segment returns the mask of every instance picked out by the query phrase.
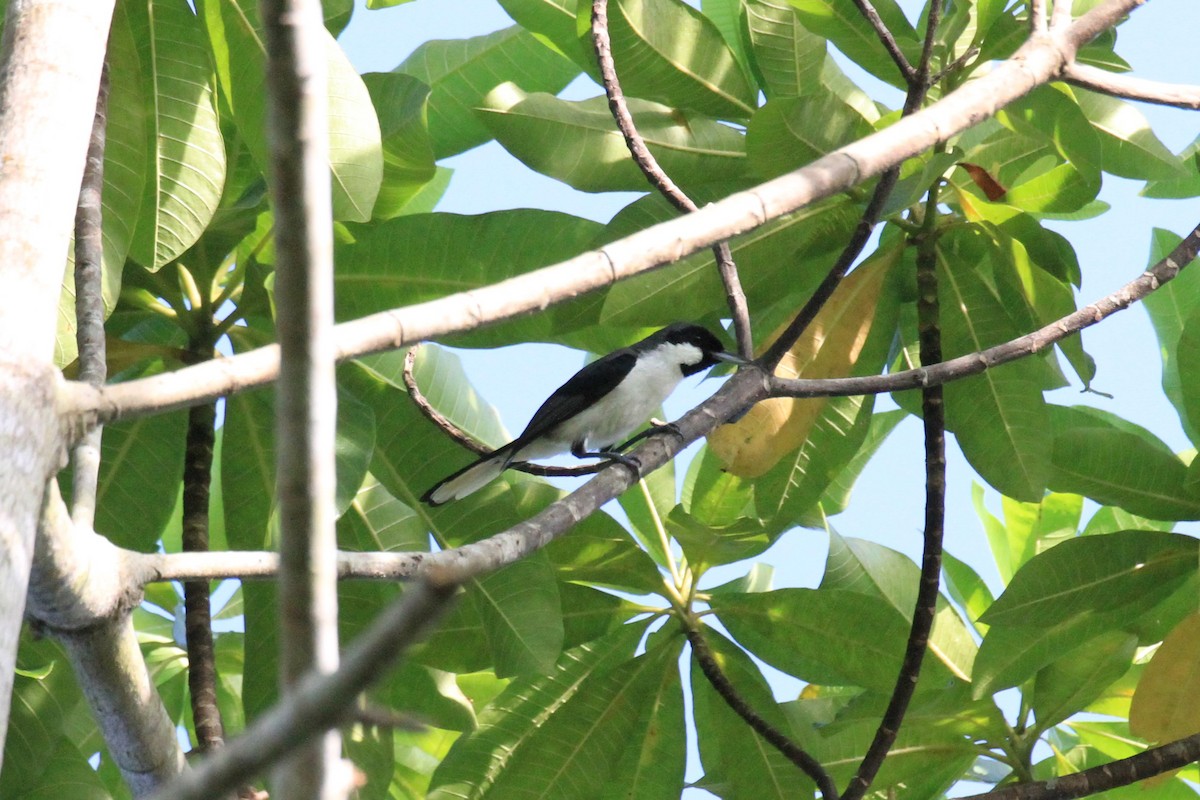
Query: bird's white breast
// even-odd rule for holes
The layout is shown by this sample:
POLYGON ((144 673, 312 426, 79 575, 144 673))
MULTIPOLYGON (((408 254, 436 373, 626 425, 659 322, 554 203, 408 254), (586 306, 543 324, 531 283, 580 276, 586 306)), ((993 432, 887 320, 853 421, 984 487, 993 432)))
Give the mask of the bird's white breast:
POLYGON ((703 356, 697 347, 686 344, 671 344, 640 355, 630 373, 607 395, 591 407, 556 428, 552 437, 565 451, 573 442, 585 437, 585 446, 589 451, 621 444, 657 410, 682 380, 681 364, 696 364, 703 356))

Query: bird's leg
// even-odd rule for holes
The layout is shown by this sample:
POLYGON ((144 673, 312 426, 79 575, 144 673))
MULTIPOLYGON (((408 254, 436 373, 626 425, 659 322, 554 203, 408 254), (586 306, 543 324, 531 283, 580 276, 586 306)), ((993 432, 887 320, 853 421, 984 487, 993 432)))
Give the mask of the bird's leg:
POLYGON ((637 459, 613 450, 588 451, 584 449, 584 443, 580 441, 573 444, 570 451, 572 455, 578 458, 604 458, 610 463, 620 463, 631 471, 635 479, 641 477, 641 464, 637 459))
POLYGON ((666 433, 682 438, 682 434, 677 425, 673 422, 665 422, 655 419, 651 419, 649 427, 635 435, 616 449, 620 451, 626 451, 635 444, 651 436, 666 433))

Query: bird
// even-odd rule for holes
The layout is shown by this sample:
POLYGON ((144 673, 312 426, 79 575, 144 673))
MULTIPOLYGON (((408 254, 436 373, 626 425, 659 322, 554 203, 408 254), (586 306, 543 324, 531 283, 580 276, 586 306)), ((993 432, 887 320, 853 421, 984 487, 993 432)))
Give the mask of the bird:
POLYGON ((744 365, 750 362, 725 350, 718 337, 702 325, 675 322, 634 344, 611 352, 585 366, 549 396, 534 414, 523 432, 509 443, 485 455, 438 482, 421 496, 422 502, 434 507, 465 497, 491 482, 516 461, 527 461, 567 452, 579 458, 603 458, 622 463, 637 471, 636 462, 613 449, 651 416, 684 378, 709 368, 721 361, 744 365))

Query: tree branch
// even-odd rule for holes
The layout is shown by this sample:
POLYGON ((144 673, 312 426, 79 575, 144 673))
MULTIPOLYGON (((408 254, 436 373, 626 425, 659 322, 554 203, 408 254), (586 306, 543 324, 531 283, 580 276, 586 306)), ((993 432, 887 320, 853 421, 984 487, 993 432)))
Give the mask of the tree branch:
MULTIPOLYGON (((95 386, 101 386, 106 380, 106 348, 104 332, 105 311, 104 306, 102 264, 103 257, 102 198, 109 79, 107 61, 102 68, 93 122, 75 217, 74 256, 75 319, 78 360, 77 380, 95 386)), ((72 449, 72 517, 76 525, 91 529, 94 521, 102 430, 100 425, 85 434, 72 449)))
MULTIPOLYGON (((933 104, 887 128, 829 154, 803 168, 717 202, 678 219, 665 222, 559 264, 481 288, 398 309, 377 313, 334 327, 334 346, 339 360, 398 347, 532 312, 662 265, 846 189, 970 127, 1041 84, 1058 77, 1079 46, 1112 25, 1139 4, 1139 0, 1107 0, 1073 22, 1069 28, 1024 44, 1012 58, 933 104)), ((278 346, 272 345, 223 360, 99 389, 72 382, 61 389, 60 413, 102 422, 160 413, 262 385, 275 378, 278 368, 278 346)))
MULTIPOLYGON (((922 403, 926 474, 924 541, 918 589, 904 655, 892 694, 872 741, 841 800, 860 800, 869 788, 895 742, 918 682, 936 612, 942 561, 945 512, 946 468, 945 445, 945 411, 942 385, 923 388, 922 403)), ((920 360, 922 365, 942 362, 942 353, 935 249, 938 194, 936 183, 927 196, 922 230, 917 245, 917 302, 920 360)))
MULTIPOLYGON (((660 166, 637 129, 620 84, 612 54, 607 15, 607 0, 593 0, 591 23, 593 43, 610 111, 623 137, 635 163, 652 186, 682 213, 687 214, 697 210, 697 206, 660 166)), ((732 318, 739 354, 748 359, 753 358, 753 342, 746 299, 729 245, 725 240, 712 247, 732 318)))
POLYGON ((771 396, 802 397, 848 396, 881 393, 936 385, 963 378, 1038 352, 1128 307, 1172 279, 1195 258, 1200 248, 1200 225, 1197 225, 1169 254, 1140 276, 1114 292, 1029 334, 982 351, 958 357, 933 365, 885 375, 817 380, 769 378, 771 396))
POLYGON ((314 734, 331 729, 344 718, 345 711, 365 688, 384 677, 386 669, 437 623, 457 588, 424 580, 407 587, 401 598, 389 605, 352 644, 335 673, 309 673, 278 704, 258 717, 239 737, 154 794, 155 800, 205 800, 222 795, 251 780, 265 768, 310 740, 314 734))
POLYGON ((962 800, 1072 800, 1127 785, 1183 767, 1200 759, 1200 733, 1157 747, 1150 748, 1138 754, 1075 773, 1035 783, 1017 784, 992 791, 963 798, 962 800))
POLYGON ((814 781, 824 799, 833 800, 838 797, 837 789, 830 775, 818 761, 754 710, 736 689, 717 663, 699 627, 689 624, 684 629, 697 663, 706 678, 726 704, 753 730, 814 781))
POLYGON ((909 62, 904 54, 900 49, 893 35, 869 0, 854 0, 855 5, 874 30, 878 38, 891 58, 898 68, 905 83, 911 86, 916 78, 917 70, 909 62))
POLYGON ((1156 104, 1200 111, 1200 86, 1167 83, 1112 73, 1089 65, 1074 63, 1065 68, 1063 76, 1067 81, 1079 87, 1122 98, 1156 104))
MULTIPOLYGON (((279 613, 281 622, 280 661, 284 698, 297 690, 301 678, 309 672, 330 673, 338 667, 338 638, 335 513, 336 392, 333 339, 333 279, 331 187, 329 174, 326 61, 322 10, 319 0, 260 0, 267 54, 269 185, 275 215, 277 331, 282 356, 276 394, 277 490, 280 537, 279 613)), ((326 729, 289 758, 274 765, 274 791, 284 797, 323 800, 346 796, 350 787, 341 763, 341 738, 335 729, 326 729)))

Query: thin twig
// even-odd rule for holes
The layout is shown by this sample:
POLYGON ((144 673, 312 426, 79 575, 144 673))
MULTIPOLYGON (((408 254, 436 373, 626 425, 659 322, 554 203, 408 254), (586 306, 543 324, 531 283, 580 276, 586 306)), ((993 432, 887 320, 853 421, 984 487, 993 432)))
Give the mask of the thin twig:
POLYGON ((697 625, 687 625, 685 629, 693 654, 703 673, 713 687, 730 708, 753 730, 761 736, 815 782, 825 800, 833 800, 838 797, 836 786, 828 773, 818 761, 754 710, 739 693, 717 663, 702 633, 697 625))
MULTIPOLYGON (((607 15, 607 0, 592 0, 592 37, 603 83, 611 113, 636 164, 651 185, 683 214, 695 212, 698 207, 660 166, 637 129, 620 84, 612 54, 607 15)), ((747 303, 735 262, 727 242, 721 241, 712 247, 730 310, 739 354, 748 359, 753 357, 753 344, 747 303)))
MULTIPOLYGON (((477 441, 437 410, 421 392, 413 374, 416 353, 420 346, 419 344, 408 349, 405 358, 402 373, 402 380, 411 399, 419 412, 459 445, 478 455, 488 455, 494 450, 477 441)), ((596 473, 607 466, 606 462, 597 464, 574 467, 545 466, 528 462, 521 461, 512 463, 509 468, 529 474, 547 477, 574 477, 596 473)))
MULTIPOLYGON (((841 800, 860 800, 869 788, 895 742, 911 699, 915 692, 933 624, 939 594, 945 515, 946 468, 945 447, 945 411, 942 385, 923 388, 922 401, 926 477, 924 543, 918 590, 904 655, 892 694, 872 741, 841 800)), ((922 230, 917 245, 917 299, 920 360, 923 365, 942 362, 942 354, 936 267, 936 231, 938 188, 936 183, 928 193, 922 230)))
POLYGON ((862 15, 871 25, 881 43, 900 71, 905 83, 911 86, 916 78, 918 72, 909 62, 899 47, 893 35, 869 0, 853 0, 862 15))
POLYGON ((1115 74, 1089 65, 1073 63, 1064 68, 1063 77, 1069 82, 1080 87, 1118 97, 1155 104, 1193 110, 1200 110, 1200 86, 1168 83, 1115 74))
MULTIPOLYGON (((75 268, 74 273, 78 381, 100 387, 106 380, 106 345, 104 333, 102 197, 109 79, 107 59, 102 69, 93 121, 75 219, 75 268)), ((72 448, 72 518, 75 524, 85 529, 93 528, 95 512, 102 432, 102 428, 97 426, 85 434, 72 448)))

